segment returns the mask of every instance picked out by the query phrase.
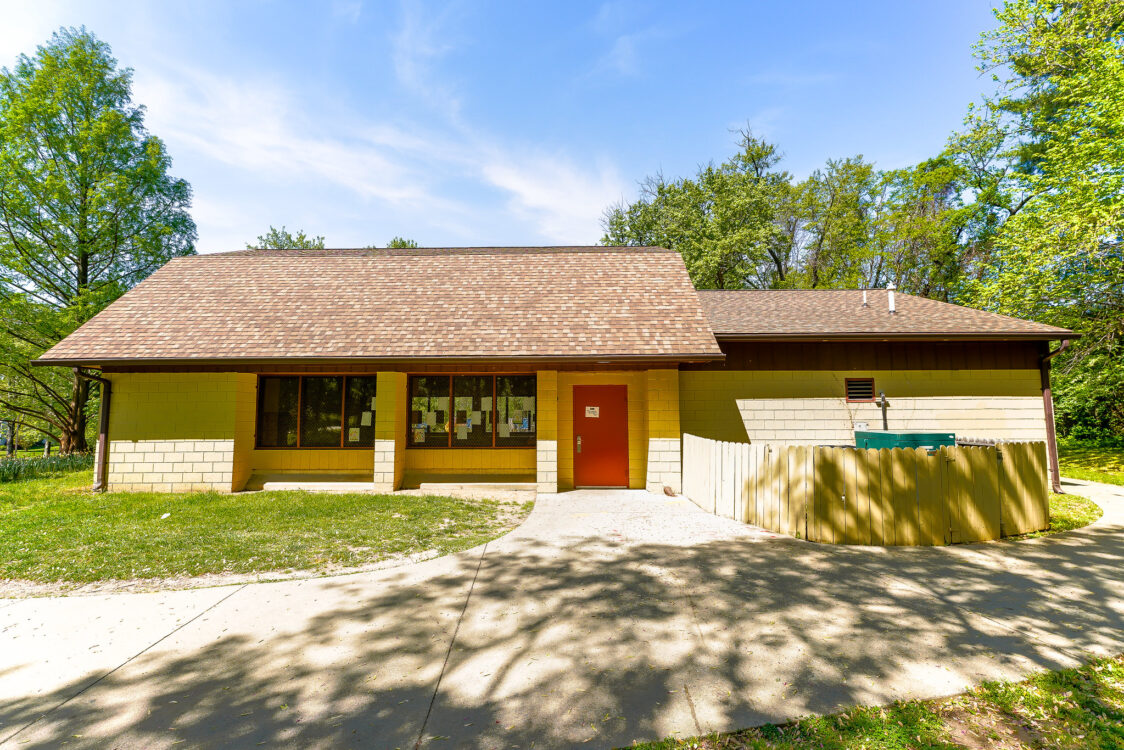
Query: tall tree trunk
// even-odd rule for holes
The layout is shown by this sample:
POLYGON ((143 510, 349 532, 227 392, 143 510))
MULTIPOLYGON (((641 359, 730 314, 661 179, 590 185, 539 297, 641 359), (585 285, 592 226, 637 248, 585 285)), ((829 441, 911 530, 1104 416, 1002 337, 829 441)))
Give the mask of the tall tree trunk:
POLYGON ((6 453, 9 457, 13 456, 15 452, 15 445, 14 441, 15 437, 15 433, 14 420, 9 420, 5 423, 7 428, 6 453))
POLYGON ((89 400, 89 382, 75 374, 74 391, 74 396, 69 409, 69 421, 60 435, 60 448, 59 453, 63 455, 75 452, 87 452, 89 448, 86 439, 86 406, 89 400))

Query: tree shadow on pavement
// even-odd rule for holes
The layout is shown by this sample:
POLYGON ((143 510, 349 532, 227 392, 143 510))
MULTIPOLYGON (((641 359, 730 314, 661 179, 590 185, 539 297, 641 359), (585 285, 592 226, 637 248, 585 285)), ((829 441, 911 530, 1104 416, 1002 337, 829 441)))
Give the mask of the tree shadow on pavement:
POLYGON ((402 572, 376 587, 343 577, 309 584, 316 606, 287 598, 291 588, 256 585, 77 695, 97 673, 53 690, 0 705, 0 735, 14 746, 219 747, 439 747, 620 746, 639 740, 733 729, 866 703, 952 694, 979 680, 1021 677, 1030 669, 1072 666, 1087 657, 1124 651, 1124 533, 1107 526, 1034 542, 951 548, 881 549, 830 547, 789 540, 718 540, 690 546, 588 539, 561 547, 527 538, 510 540, 484 555, 459 555, 438 574, 419 581, 402 572), (243 607, 236 625, 223 609, 243 607), (314 615, 293 618, 303 605, 314 615))

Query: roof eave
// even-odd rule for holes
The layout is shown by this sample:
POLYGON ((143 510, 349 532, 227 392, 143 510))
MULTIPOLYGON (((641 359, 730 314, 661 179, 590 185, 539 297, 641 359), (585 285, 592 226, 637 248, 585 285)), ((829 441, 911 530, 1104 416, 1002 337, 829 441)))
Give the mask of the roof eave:
POLYGON ((979 332, 967 333, 945 332, 921 333, 875 332, 815 333, 752 334, 715 331, 715 338, 720 341, 736 342, 767 341, 787 342, 810 341, 997 341, 1010 340, 1033 341, 1071 340, 1080 338, 1081 334, 1070 331, 1044 332, 979 332))
POLYGON ((645 362, 662 363, 694 363, 723 361, 726 354, 709 352, 654 355, 550 355, 490 357, 476 355, 417 357, 278 357, 248 358, 232 357, 224 358, 202 357, 171 358, 163 357, 139 358, 134 357, 116 358, 42 358, 30 361, 33 366, 88 367, 134 365, 150 366, 203 365, 321 365, 344 364, 400 365, 487 364, 520 364, 579 363, 604 364, 645 362))

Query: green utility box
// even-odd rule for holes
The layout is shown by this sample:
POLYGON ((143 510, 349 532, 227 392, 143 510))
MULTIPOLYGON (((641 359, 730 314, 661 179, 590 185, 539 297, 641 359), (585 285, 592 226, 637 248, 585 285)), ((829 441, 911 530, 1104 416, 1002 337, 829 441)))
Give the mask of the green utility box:
POLYGON ((857 448, 864 449, 899 448, 924 448, 932 450, 942 446, 955 446, 955 435, 950 433, 897 432, 882 431, 855 431, 855 443, 857 448))

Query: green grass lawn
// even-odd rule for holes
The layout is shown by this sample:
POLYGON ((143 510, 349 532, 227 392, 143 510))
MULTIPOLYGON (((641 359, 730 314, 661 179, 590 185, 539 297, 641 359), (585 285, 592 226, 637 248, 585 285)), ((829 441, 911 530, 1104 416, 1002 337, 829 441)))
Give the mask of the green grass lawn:
POLYGON ((1124 485, 1124 446, 1093 445, 1070 440, 1061 440, 1058 447, 1060 472, 1063 476, 1083 480, 1100 482, 1119 485, 1124 485))
POLYGON ((1034 538, 1084 527, 1096 521, 1103 515, 1103 511, 1096 503, 1082 496, 1069 494, 1051 494, 1049 498, 1049 508, 1050 524, 1047 530, 1004 538, 1008 540, 1014 540, 1034 538))
POLYGON ((469 548, 501 535, 522 521, 531 505, 431 496, 315 493, 291 491, 230 494, 91 493, 92 472, 85 470, 0 484, 0 578, 47 582, 83 583, 113 579, 158 578, 218 573, 247 573, 292 570, 319 570, 372 563, 394 556, 431 550, 443 554, 469 548))
POLYGON ((860 707, 836 715, 808 718, 782 725, 769 725, 732 733, 635 745, 650 750, 685 748, 704 750, 752 748, 757 749, 796 750, 804 748, 890 750, 988 748, 1007 750, 1041 748, 1104 750, 1124 748, 1124 656, 1097 660, 1079 669, 1046 672, 1021 682, 991 682, 951 699, 900 702, 884 707, 860 707))

